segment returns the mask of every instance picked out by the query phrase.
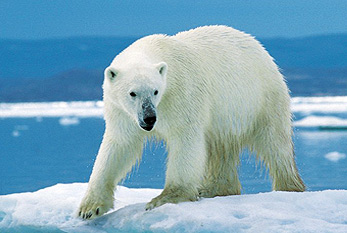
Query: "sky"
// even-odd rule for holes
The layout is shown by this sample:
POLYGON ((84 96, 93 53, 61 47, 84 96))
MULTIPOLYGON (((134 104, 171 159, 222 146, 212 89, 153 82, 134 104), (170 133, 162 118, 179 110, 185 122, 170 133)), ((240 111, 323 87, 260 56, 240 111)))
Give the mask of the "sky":
POLYGON ((156 33, 174 34, 180 31, 189 29, 199 26, 215 24, 221 24, 228 25, 259 37, 298 37, 321 34, 342 33, 347 33, 347 0, 237 0, 170 0, 81 0, 0 0, 0 39, 40 39, 85 36, 141 36, 156 33))

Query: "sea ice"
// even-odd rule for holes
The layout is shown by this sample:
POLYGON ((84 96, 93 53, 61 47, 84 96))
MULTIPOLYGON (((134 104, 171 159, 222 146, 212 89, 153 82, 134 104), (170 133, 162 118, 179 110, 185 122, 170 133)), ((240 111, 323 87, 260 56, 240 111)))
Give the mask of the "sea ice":
POLYGON ((342 119, 337 117, 325 116, 313 116, 313 115, 304 118, 298 121, 294 122, 294 126, 305 127, 325 127, 329 126, 334 127, 346 127, 347 129, 347 119, 342 119))
POLYGON ((311 113, 336 113, 347 112, 347 96, 328 96, 324 97, 293 97, 291 100, 291 108, 294 113, 298 112, 311 113))
POLYGON ((0 196, 0 232, 9 232, 19 230, 23 232, 29 231, 86 232, 178 232, 321 232, 347 232, 347 190, 327 190, 323 191, 298 193, 290 192, 274 192, 203 199, 197 202, 189 202, 177 204, 168 204, 149 211, 145 211, 145 203, 160 193, 159 189, 130 189, 119 185, 117 190, 114 210, 99 218, 89 221, 84 221, 75 217, 77 208, 88 184, 76 183, 74 184, 60 184, 31 193, 23 193, 0 196))
MULTIPOLYGON (((71 102, 50 102, 28 103, 0 103, 0 118, 17 117, 57 117, 67 116, 90 117, 103 117, 103 101, 73 101, 71 102)), ((327 96, 325 97, 293 97, 291 100, 291 108, 294 113, 299 112, 308 114, 319 113, 343 113, 347 112, 347 96, 327 96)))

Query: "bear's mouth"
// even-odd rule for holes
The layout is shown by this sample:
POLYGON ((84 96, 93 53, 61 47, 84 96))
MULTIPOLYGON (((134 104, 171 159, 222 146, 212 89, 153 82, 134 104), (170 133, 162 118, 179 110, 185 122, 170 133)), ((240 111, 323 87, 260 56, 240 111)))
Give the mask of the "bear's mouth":
POLYGON ((147 131, 151 131, 154 127, 154 125, 147 125, 143 124, 145 125, 140 125, 141 128, 147 131))

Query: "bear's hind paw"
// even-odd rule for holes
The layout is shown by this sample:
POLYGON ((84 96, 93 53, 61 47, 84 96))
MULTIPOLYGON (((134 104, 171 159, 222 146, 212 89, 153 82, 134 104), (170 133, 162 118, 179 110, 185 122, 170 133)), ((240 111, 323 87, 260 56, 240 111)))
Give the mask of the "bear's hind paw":
POLYGON ((188 192, 185 190, 181 188, 176 188, 178 189, 171 188, 173 189, 164 189, 164 191, 158 196, 154 198, 148 203, 147 204, 145 208, 147 210, 151 210, 167 203, 172 203, 176 204, 182 202, 193 201, 197 201, 198 199, 198 194, 194 192, 188 192))

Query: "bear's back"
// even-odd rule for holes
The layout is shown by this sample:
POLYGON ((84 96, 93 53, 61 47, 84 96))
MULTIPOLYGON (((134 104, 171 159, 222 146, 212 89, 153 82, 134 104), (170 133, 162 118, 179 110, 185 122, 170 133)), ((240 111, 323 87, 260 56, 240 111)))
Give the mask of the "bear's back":
POLYGON ((179 33, 171 37, 176 39, 185 43, 189 43, 197 46, 199 45, 205 47, 218 45, 231 46, 241 46, 247 43, 247 46, 254 45, 259 45, 259 43, 250 35, 230 27, 219 25, 214 26, 206 26, 200 27, 179 33))
POLYGON ((194 86, 198 86, 202 90, 208 90, 204 93, 208 96, 203 102, 209 105, 210 112, 217 112, 220 114, 213 120, 217 122, 220 117, 227 119, 230 114, 235 114, 231 118, 233 122, 233 129, 241 128, 246 129, 249 122, 252 122, 253 118, 262 112, 262 107, 265 102, 276 99, 286 107, 289 97, 288 90, 278 69, 272 58, 265 49, 255 38, 250 35, 232 28, 224 26, 206 26, 179 33, 171 38, 179 41, 188 48, 193 61, 188 64, 195 64, 198 68, 195 75, 191 75, 186 78, 190 80, 194 79, 194 86), (241 118, 247 118, 249 121, 242 121, 241 118), (271 93, 278 93, 272 96, 271 93), (245 125, 240 126, 240 122, 245 125))

